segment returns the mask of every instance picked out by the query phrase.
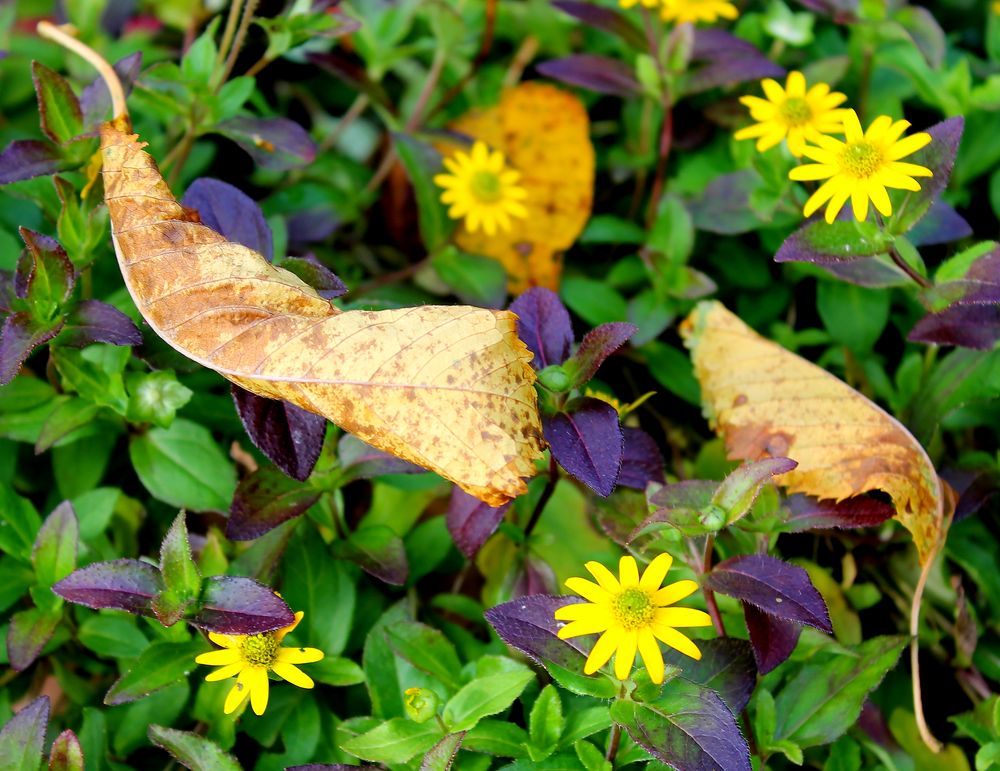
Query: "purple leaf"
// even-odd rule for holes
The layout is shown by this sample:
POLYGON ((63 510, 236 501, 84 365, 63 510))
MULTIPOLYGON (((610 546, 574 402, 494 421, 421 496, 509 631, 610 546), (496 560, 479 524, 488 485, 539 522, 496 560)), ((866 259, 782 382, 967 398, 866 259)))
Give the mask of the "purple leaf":
POLYGON ((287 605, 272 589, 249 578, 224 576, 205 578, 200 610, 188 620, 193 624, 209 631, 225 634, 252 635, 288 626, 294 622, 294 615, 287 605))
POLYGON ((550 594, 558 589, 558 581, 550 565, 541 558, 529 553, 515 571, 515 576, 511 596, 516 597, 543 594, 550 594))
POLYGON ((326 764, 310 763, 312 764, 299 765, 286 767, 285 771, 357 771, 360 769, 375 769, 380 767, 365 765, 360 766, 356 765, 336 764, 326 764))
POLYGON ((908 341, 944 345, 952 345, 981 350, 991 350, 1000 338, 1000 306, 992 305, 955 305, 940 312, 927 315, 916 324, 907 337, 908 341))
POLYGON ((233 384, 231 391, 238 414, 249 437, 256 447, 289 477, 301 481, 309 477, 321 452, 326 430, 326 419, 287 402, 269 399, 251 393, 233 384))
POLYGON ((654 439, 641 428, 623 427, 624 453, 617 484, 644 491, 649 481, 663 484, 665 462, 654 439))
POLYGON ((388 584, 400 586, 405 583, 409 573, 409 567, 405 548, 401 539, 391 528, 380 525, 362 527, 350 534, 347 539, 338 539, 332 543, 332 552, 335 557, 348 560, 358 565, 369 574, 388 584))
POLYGON ((49 771, 84 771, 85 766, 82 748, 76 735, 71 729, 65 729, 54 741, 51 750, 49 760, 49 771))
POLYGON ((567 84, 582 87, 599 93, 615 95, 624 98, 632 98, 642 93, 642 88, 636 80, 630 67, 620 61, 603 56, 591 54, 576 54, 558 59, 545 61, 537 65, 536 69, 545 77, 561 81, 567 84))
POLYGON ((716 87, 769 77, 779 77, 785 74, 785 70, 772 62, 752 44, 720 29, 700 28, 695 30, 691 58, 693 62, 703 65, 692 70, 683 92, 689 95, 716 87))
POLYGON ((234 494, 226 530, 227 537, 232 540, 243 541, 255 539, 282 523, 302 514, 319 499, 322 491, 302 484, 290 479, 273 468, 264 466, 256 470, 241 480, 234 494))
POLYGON ((0 385, 6 385, 16 376, 21 366, 35 348, 53 338, 61 328, 62 322, 57 320, 52 326, 47 328, 39 325, 27 311, 10 314, 5 320, 0 336, 0 385))
POLYGON ((424 473, 425 469, 377 449, 350 434, 343 434, 338 442, 338 455, 342 469, 349 474, 349 479, 368 479, 389 474, 424 473))
POLYGON ((950 205, 938 199, 933 204, 925 216, 907 233, 907 239, 915 246, 923 246, 945 244, 973 235, 972 229, 968 222, 950 205))
POLYGON ((345 294, 348 290, 347 286, 330 270, 323 265, 314 257, 286 257, 281 262, 280 267, 296 275, 317 291, 320 296, 329 300, 345 294))
POLYGON ((298 124, 286 118, 265 118, 235 117, 218 124, 214 130, 238 143, 262 168, 280 171, 285 171, 306 166, 314 161, 316 153, 316 145, 305 130, 298 124))
POLYGON ((592 27, 618 36, 636 50, 645 50, 648 46, 648 42, 643 32, 628 18, 623 14, 613 9, 603 7, 587 2, 579 2, 575 0, 554 0, 551 5, 592 27))
POLYGON ((509 309, 518 316, 517 327, 518 336, 535 355, 532 365, 538 371, 554 364, 562 364, 569 355, 573 339, 573 334, 569 313, 557 295, 549 289, 534 287, 527 290, 510 305, 509 309))
POLYGON ((934 125, 926 131, 933 138, 930 144, 905 159, 909 163, 917 164, 929 168, 934 176, 920 181, 921 190, 914 192, 906 192, 898 205, 894 207, 894 214, 887 224, 894 234, 906 233, 925 215, 947 186, 951 176, 964 128, 964 117, 957 116, 934 125))
POLYGON ((648 500, 650 505, 663 509, 700 509, 708 505, 719 485, 717 481, 707 480, 686 480, 681 482, 670 484, 658 490, 650 496, 648 500))
POLYGON ((901 286, 910 286, 911 280, 904 272, 894 265, 884 262, 880 259, 861 259, 857 260, 821 265, 822 269, 838 279, 866 288, 887 288, 901 286))
POLYGON ((992 469, 977 472, 968 472, 960 470, 949 470, 942 474, 944 478, 953 488, 958 498, 953 521, 957 522, 974 514, 1000 495, 1000 473, 992 469))
POLYGON ((11 667, 17 672, 25 670, 35 661, 51 638, 62 618, 61 611, 44 610, 33 608, 16 613, 12 616, 8 630, 6 644, 7 652, 11 667))
POLYGON ((48 141, 30 140, 14 140, 0 154, 0 186, 36 177, 54 174, 71 166, 62 156, 58 147, 48 141))
POLYGON ((313 207, 287 215, 286 226, 289 244, 296 246, 301 246, 324 241, 336 231, 341 223, 336 209, 328 205, 319 204, 313 207))
MULTIPOLYGON (((91 129, 105 120, 112 105, 108 89, 103 79, 99 76, 84 88, 80 97, 80 103, 83 113, 83 121, 85 128, 91 129)), ((130 94, 134 83, 141 70, 142 60, 142 51, 137 51, 124 57, 114 64, 114 69, 120 80, 126 97, 130 94)))
POLYGON ((725 235, 736 235, 756 229, 761 223, 760 219, 750 206, 750 197, 754 189, 762 183, 758 173, 750 168, 738 171, 715 176, 700 195, 687 203, 695 227, 700 230, 725 235))
POLYGON ((852 219, 840 219, 828 224, 820 215, 810 220, 798 230, 785 239, 774 258, 775 262, 809 262, 822 265, 834 265, 870 257, 885 253, 889 246, 891 237, 883 233, 872 223, 857 223, 852 219))
POLYGON ((592 397, 584 397, 568 404, 570 411, 543 418, 543 433, 557 462, 571 475, 603 497, 610 495, 617 481, 624 452, 624 439, 617 412, 611 405, 592 397))
POLYGON ((155 566, 133 559, 120 559, 115 561, 95 563, 75 571, 52 587, 54 592, 68 601, 95 609, 108 608, 123 610, 133 613, 152 615, 152 600, 165 588, 159 571, 155 566))
POLYGON ((270 263, 273 259, 273 241, 271 231, 258 204, 241 190, 227 183, 213 178, 204 177, 196 180, 189 186, 181 202, 185 206, 197 210, 203 223, 227 238, 263 255, 270 263))
POLYGON ((789 657, 797 644, 801 631, 801 625, 764 612, 751 603, 743 602, 743 609, 755 660, 761 675, 769 673, 789 657))
POLYGON ((499 507, 492 507, 454 486, 449 502, 446 518, 448 529, 457 547, 467 558, 472 559, 487 540, 496 530, 510 506, 509 502, 499 507))
POLYGON ((892 504, 867 496, 858 496, 838 502, 831 500, 821 500, 800 494, 790 495, 783 503, 789 514, 783 528, 788 532, 799 532, 816 529, 870 527, 876 526, 895 515, 895 510, 892 504))
POLYGON ((82 348, 94 343, 108 343, 113 345, 134 346, 143 344, 141 332, 130 318, 113 306, 97 300, 81 300, 68 315, 60 337, 59 344, 64 346, 82 348))
POLYGON ((683 678, 712 689, 719 694, 733 714, 739 714, 747 704, 755 686, 757 670, 750 644, 744 640, 728 637, 697 641, 703 657, 697 661, 669 647, 664 653, 665 665, 679 667, 683 678))
POLYGON ((809 9, 832 17, 834 22, 840 24, 849 24, 856 20, 856 12, 858 5, 858 0, 799 0, 800 4, 809 9))
POLYGON ((832 632, 828 610, 822 597, 813 585, 806 570, 766 555, 746 555, 731 558, 720 563, 713 569, 705 584, 709 589, 753 604, 762 610, 784 619, 810 625, 828 633, 832 632))
POLYGON ((603 323, 587 333, 582 340, 578 349, 566 364, 566 370, 570 374, 574 386, 579 386, 591 380, 604 361, 628 341, 639 330, 634 324, 623 322, 603 323))
POLYGON ((0 768, 21 771, 38 768, 42 766, 46 732, 50 711, 49 697, 43 695, 24 707, 7 722, 0 731, 0 768))
POLYGON ((558 629, 564 624, 555 620, 554 613, 557 608, 579 601, 574 598, 545 595, 530 595, 485 610, 485 617, 503 641, 512 648, 520 651, 539 664, 551 662, 572 671, 582 667, 585 651, 579 637, 561 641, 557 636, 558 629))

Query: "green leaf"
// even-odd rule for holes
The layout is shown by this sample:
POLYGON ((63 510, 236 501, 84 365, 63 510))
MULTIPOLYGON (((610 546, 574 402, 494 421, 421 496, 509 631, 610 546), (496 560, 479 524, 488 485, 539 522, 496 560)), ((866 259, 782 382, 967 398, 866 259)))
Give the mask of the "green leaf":
POLYGON ((226 753, 213 742, 193 733, 181 731, 154 724, 149 726, 148 733, 150 741, 168 752, 180 763, 193 771, 242 771, 242 767, 234 757, 226 753))
POLYGON ((122 372, 130 357, 130 349, 126 347, 103 345, 93 345, 81 351, 65 348, 54 348, 51 352, 52 358, 66 388, 98 405, 109 407, 120 415, 125 415, 127 403, 122 372))
POLYGON ((488 257, 462 252, 448 244, 432 257, 431 264, 440 279, 465 303, 485 307, 498 307, 503 305, 507 292, 507 278, 505 270, 499 261, 488 257))
POLYGON ((567 307, 592 326, 610 322, 627 320, 628 312, 627 303, 620 293, 603 282, 581 276, 565 276, 560 287, 560 294, 567 307))
POLYGON ((890 306, 890 293, 882 289, 869 289, 842 282, 820 281, 817 287, 817 309, 825 327, 833 339, 849 348, 855 353, 861 355, 869 354, 888 323, 890 306))
POLYGON ((309 666, 309 675, 317 681, 333 686, 342 687, 359 684, 365 682, 365 674, 361 667, 351 659, 334 656, 325 656, 322 660, 309 666))
POLYGON ((84 771, 85 766, 83 752, 79 741, 72 730, 66 729, 54 741, 51 750, 49 761, 49 771, 84 771))
POLYGON ((658 341, 652 341, 641 348, 644 354, 651 374, 660 384, 677 396, 693 405, 701 406, 700 386, 694 376, 691 361, 687 355, 671 345, 658 341))
POLYGON ((388 643, 395 652, 415 667, 437 679, 452 693, 462 688, 461 665, 453 644, 438 630, 417 622, 406 621, 388 626, 385 631, 388 643))
POLYGON ((219 448, 209 430, 203 426, 185 419, 176 419, 168 429, 154 428, 131 439, 129 453, 136 472, 146 489, 156 498, 173 506, 199 511, 212 509, 222 511, 228 510, 236 484, 235 472, 231 463, 219 448))
POLYGON ((467 684, 452 697, 444 707, 443 718, 451 731, 467 730, 473 727, 480 719, 503 711, 513 703, 530 681, 534 680, 534 673, 524 667, 523 670, 479 678, 467 684))
POLYGON ((115 682, 104 697, 104 703, 109 706, 121 705, 144 698, 155 692, 180 682, 187 683, 187 678, 197 667, 194 660, 197 655, 206 652, 207 646, 201 639, 185 642, 175 642, 159 641, 150 645, 128 671, 115 682))
POLYGON ((37 61, 32 61, 32 77, 37 97, 42 129, 45 134, 56 143, 62 145, 83 132, 82 114, 78 100, 66 79, 56 72, 37 61))
POLYGON ((532 752, 532 759, 540 760, 551 755, 559 741, 565 724, 561 702, 557 688, 549 683, 541 692, 532 707, 529 720, 529 735, 532 747, 538 753, 532 752))
POLYGON ((174 419, 177 410, 189 402, 193 394, 191 390, 177 381, 175 374, 167 369, 150 373, 130 373, 127 379, 128 401, 125 417, 131 422, 136 423, 150 422, 164 429, 169 428, 174 419))
POLYGON ((420 766, 420 771, 447 771, 451 768, 464 736, 464 732, 446 734, 424 757, 420 766))
POLYGON ((433 183, 433 175, 442 172, 440 154, 427 144, 405 133, 393 133, 393 140, 395 149, 412 185, 417 204, 419 226, 424 245, 429 253, 434 253, 445 244, 454 226, 447 216, 444 206, 439 199, 442 190, 433 183))
POLYGON ((25 562, 30 562, 34 542, 41 525, 41 519, 31 502, 15 494, 8 485, 0 485, 0 550, 25 562))
POLYGON ((33 608, 15 613, 11 619, 7 635, 7 651, 12 669, 21 672, 34 662, 52 638, 62 618, 61 606, 46 608, 33 608))
POLYGON ((526 731, 515 723, 498 720, 484 719, 466 733, 463 743, 464 748, 473 751, 501 757, 511 757, 515 758, 524 757, 527 752, 528 735, 526 731))
POLYGON ((47 696, 42 696, 23 708, 5 724, 0 732, 0 767, 6 771, 37 771, 41 765, 44 740, 49 716, 49 700, 47 696))
POLYGON ((832 742, 856 722, 865 698, 881 681, 885 675, 894 665, 907 642, 905 638, 893 636, 879 636, 863 643, 849 654, 830 654, 812 659, 778 694, 775 701, 776 713, 775 739, 779 741, 787 739, 804 748, 832 742))
POLYGON ((67 500, 56 507, 46 519, 39 532, 34 545, 32 557, 38 586, 47 589, 73 571, 76 567, 79 538, 78 524, 72 506, 67 500))
POLYGON ((348 740, 340 746, 343 750, 364 760, 386 763, 404 763, 419 753, 424 753, 436 744, 444 735, 441 729, 435 721, 416 723, 404 718, 393 718, 365 733, 348 740))
POLYGON ((101 613, 90 617, 79 627, 78 638, 81 644, 100 656, 111 658, 132 658, 140 655, 148 648, 149 642, 132 618, 116 613, 101 613))
POLYGON ((40 454, 78 429, 92 424, 101 407, 86 399, 78 398, 70 398, 65 401, 56 405, 42 427, 35 445, 35 454, 40 454))
POLYGON ((612 767, 610 762, 606 760, 603 753, 592 744, 584 740, 579 740, 574 744, 574 748, 581 763, 587 771, 611 771, 612 767))
POLYGON ((158 619, 166 626, 170 626, 181 618, 186 608, 199 596, 201 588, 201 576, 192 557, 185 520, 185 513, 181 511, 175 519, 162 543, 160 553, 160 567, 166 588, 153 600, 153 609, 158 619))
POLYGON ((570 746, 581 739, 589 737, 596 733, 609 729, 611 725, 610 711, 608 706, 601 705, 589 707, 570 713, 567 719, 561 741, 563 747, 570 746))
POLYGON ((213 78, 218 51, 214 40, 221 17, 216 16, 200 36, 190 45, 185 53, 181 63, 181 74, 193 85, 208 88, 213 78))

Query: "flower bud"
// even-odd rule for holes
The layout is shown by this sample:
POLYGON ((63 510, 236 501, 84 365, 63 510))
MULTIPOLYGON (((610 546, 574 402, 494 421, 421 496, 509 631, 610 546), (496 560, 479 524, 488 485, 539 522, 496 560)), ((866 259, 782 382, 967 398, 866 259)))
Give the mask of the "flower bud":
POLYGON ((423 723, 429 720, 437 714, 439 699, 434 691, 428 689, 412 687, 405 690, 404 695, 404 707, 407 717, 418 723, 423 723))

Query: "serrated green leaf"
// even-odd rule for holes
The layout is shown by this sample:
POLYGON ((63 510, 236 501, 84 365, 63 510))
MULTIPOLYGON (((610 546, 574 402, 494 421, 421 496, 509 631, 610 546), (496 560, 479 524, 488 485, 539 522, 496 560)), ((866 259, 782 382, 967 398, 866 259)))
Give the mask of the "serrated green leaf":
POLYGON ((404 718, 392 718, 373 729, 361 735, 344 742, 341 747, 345 751, 362 759, 385 763, 405 763, 419 753, 424 753, 436 744, 445 735, 435 721, 416 723, 404 718))
POLYGON ((471 729, 481 718, 498 713, 509 707, 533 678, 535 674, 525 667, 523 671, 506 673, 479 678, 467 684, 452 697, 445 706, 443 716, 445 723, 452 732, 471 729))
POLYGON ((165 750, 185 767, 195 771, 242 771, 240 764, 233 756, 226 753, 213 742, 193 733, 181 731, 154 724, 149 726, 148 733, 150 741, 165 750))

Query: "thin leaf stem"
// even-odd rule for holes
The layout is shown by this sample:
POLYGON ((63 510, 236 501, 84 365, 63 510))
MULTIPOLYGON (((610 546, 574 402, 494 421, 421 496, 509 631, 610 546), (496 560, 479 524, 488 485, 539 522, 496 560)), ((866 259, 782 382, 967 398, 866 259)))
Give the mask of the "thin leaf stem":
POLYGON ((216 86, 216 91, 226 82, 231 74, 248 32, 260 0, 246 0, 240 22, 231 47, 228 53, 225 66, 216 86))
POLYGON ((919 733, 926 746, 934 753, 939 753, 944 746, 933 734, 927 724, 923 709, 921 681, 919 666, 919 622, 922 599, 927 580, 944 539, 943 532, 933 551, 927 555, 926 561, 921 570, 914 592, 910 609, 910 653, 914 714, 919 733))
POLYGON ((611 730, 609 745, 605 757, 606 761, 612 764, 612 768, 620 745, 622 727, 617 723, 613 723, 611 730))
POLYGON ((69 34, 67 26, 59 27, 46 21, 40 21, 36 28, 39 35, 54 41, 83 58, 95 68, 105 83, 111 95, 113 118, 128 118, 128 111, 123 88, 117 74, 109 63, 94 50, 69 34))
MULTIPOLYGON (((720 637, 726 637, 727 635, 721 616, 715 596, 714 591, 701 584, 708 612, 712 620, 714 628, 720 637)), ((711 572, 714 547, 715 536, 711 534, 706 537, 706 541, 700 568, 701 575, 706 575, 711 572)))
POLYGON ((243 5, 243 0, 231 0, 225 28, 223 34, 217 53, 215 67, 217 71, 222 67, 228 55, 233 40, 237 25, 243 5))
POLYGON ((524 532, 525 540, 529 537, 537 524, 544 509, 553 494, 560 476, 558 466, 553 456, 550 455, 548 480, 544 489, 536 504, 534 509, 525 527, 524 532))
POLYGON ((894 245, 890 245, 888 251, 889 255, 895 264, 910 278, 923 288, 929 288, 934 285, 930 280, 920 274, 907 263, 898 252, 894 245))

